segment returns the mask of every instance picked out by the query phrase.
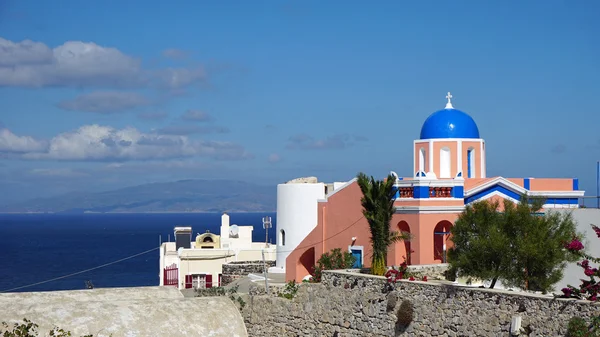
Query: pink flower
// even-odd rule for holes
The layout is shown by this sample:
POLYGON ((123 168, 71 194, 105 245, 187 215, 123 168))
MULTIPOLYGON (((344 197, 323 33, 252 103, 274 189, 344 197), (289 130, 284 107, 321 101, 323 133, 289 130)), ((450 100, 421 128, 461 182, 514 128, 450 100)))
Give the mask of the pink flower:
POLYGON ((427 282, 428 278, 427 280, 427 276, 423 276, 422 281, 423 281, 427 282))
POLYGON ((577 252, 578 251, 582 250, 584 247, 582 243, 577 239, 573 239, 570 243, 565 246, 568 250, 577 252))
POLYGON ((597 301, 597 294, 595 294, 589 297, 589 301, 597 301))
POLYGON ((587 268, 584 272, 586 276, 592 276, 596 274, 597 270, 597 268, 587 268))
POLYGON ((411 276, 409 279, 409 281, 414 281, 415 279, 415 278, 411 276))
POLYGON ((600 237, 600 228, 594 225, 592 225, 592 227, 598 237, 599 239, 600 237))
POLYGON ((580 264, 581 267, 585 269, 588 269, 589 267, 589 261, 587 260, 583 260, 580 264))
POLYGON ((564 288, 560 290, 563 292, 564 296, 569 297, 572 295, 572 289, 568 288, 564 288))

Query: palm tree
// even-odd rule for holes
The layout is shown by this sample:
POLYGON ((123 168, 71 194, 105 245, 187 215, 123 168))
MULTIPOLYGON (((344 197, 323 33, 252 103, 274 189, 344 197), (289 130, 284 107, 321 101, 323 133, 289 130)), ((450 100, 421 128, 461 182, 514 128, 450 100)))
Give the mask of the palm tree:
POLYGON ((394 189, 395 178, 389 174, 386 180, 381 181, 367 176, 362 172, 357 175, 357 182, 362 192, 361 204, 363 208, 363 214, 368 222, 371 234, 371 241, 373 250, 371 270, 373 275, 382 275, 386 272, 387 260, 387 252, 390 245, 396 242, 410 239, 409 233, 390 231, 390 223, 395 212, 394 201, 395 190, 394 189))

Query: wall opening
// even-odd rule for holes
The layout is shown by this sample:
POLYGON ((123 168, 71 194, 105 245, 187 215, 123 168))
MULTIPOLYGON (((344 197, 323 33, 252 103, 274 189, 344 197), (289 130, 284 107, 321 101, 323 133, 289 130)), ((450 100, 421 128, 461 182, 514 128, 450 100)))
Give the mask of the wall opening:
POLYGON ((451 152, 449 148, 447 147, 443 147, 440 151, 440 178, 451 178, 451 152))
POLYGON ((280 246, 285 246, 285 232, 282 228, 282 230, 280 230, 279 240, 280 246))
POLYGON ((438 262, 447 262, 446 256, 446 252, 449 247, 447 245, 450 241, 448 240, 452 226, 452 222, 444 220, 439 222, 434 229, 433 235, 434 247, 434 259, 438 262))
MULTIPOLYGON (((403 240, 402 244, 401 242, 396 244, 400 246, 400 248, 404 248, 404 251, 400 257, 404 260, 405 259, 408 265, 412 265, 411 256, 412 253, 411 248, 411 244, 410 240, 403 240)), ((402 221, 398 223, 398 229, 401 233, 405 233, 409 235, 410 235, 410 228, 407 222, 406 221, 402 221)))
POLYGON ((420 148, 419 153, 419 162, 418 171, 421 172, 421 171, 424 172, 426 171, 425 165, 426 151, 424 148, 420 148))
POLYGON ((315 271, 313 269, 315 265, 315 248, 311 247, 304 252, 300 257, 298 263, 299 265, 297 271, 297 276, 299 275, 302 277, 308 276, 306 275, 311 274, 315 271))
POLYGON ((207 242, 212 243, 214 242, 212 238, 209 236, 205 237, 203 240, 203 242, 207 242))
POLYGON ((474 178, 475 176, 475 151, 472 147, 467 150, 467 168, 468 172, 467 177, 470 178, 474 178))

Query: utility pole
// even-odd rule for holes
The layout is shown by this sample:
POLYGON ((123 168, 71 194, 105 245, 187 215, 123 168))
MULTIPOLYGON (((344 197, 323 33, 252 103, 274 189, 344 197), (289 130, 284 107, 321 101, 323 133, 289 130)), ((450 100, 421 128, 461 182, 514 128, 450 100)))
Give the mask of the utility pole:
POLYGON ((268 247, 269 245, 268 238, 268 234, 269 228, 271 228, 272 227, 271 218, 272 217, 266 216, 262 218, 263 228, 265 229, 266 237, 265 242, 265 246, 268 247))
POLYGON ((263 248, 262 250, 262 256, 264 272, 265 284, 266 293, 269 294, 269 290, 267 272, 265 257, 265 253, 263 248))

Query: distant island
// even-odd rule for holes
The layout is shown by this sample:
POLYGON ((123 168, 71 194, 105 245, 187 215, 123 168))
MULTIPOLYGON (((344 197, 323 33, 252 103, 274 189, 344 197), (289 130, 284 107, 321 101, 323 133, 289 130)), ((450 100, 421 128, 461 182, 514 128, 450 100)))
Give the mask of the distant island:
POLYGON ((173 213, 194 212, 198 213, 221 212, 276 212, 276 187, 231 180, 181 180, 176 182, 146 184, 109 191, 92 193, 71 193, 49 198, 38 198, 4 205, 0 205, 0 213, 173 213))

